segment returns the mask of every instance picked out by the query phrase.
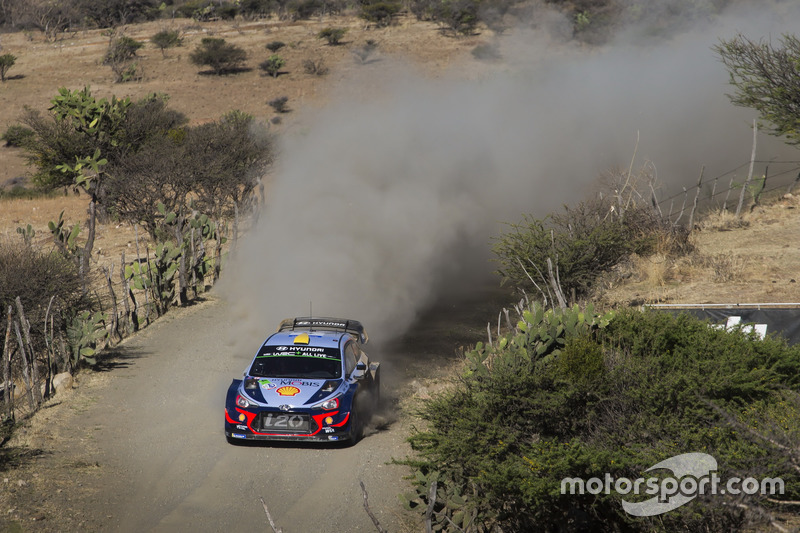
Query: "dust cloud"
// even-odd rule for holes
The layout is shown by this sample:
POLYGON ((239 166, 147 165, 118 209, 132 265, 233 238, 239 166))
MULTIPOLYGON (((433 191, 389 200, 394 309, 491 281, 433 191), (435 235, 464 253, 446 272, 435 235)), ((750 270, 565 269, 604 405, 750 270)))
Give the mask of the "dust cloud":
MULTIPOLYGON (((755 11, 744 5, 721 16, 703 17, 694 31, 684 27, 674 36, 650 35, 646 24, 623 34, 615 44, 598 47, 578 46, 563 38, 565 22, 552 14, 497 41, 503 60, 491 65, 469 56, 435 80, 387 57, 359 69, 339 87, 324 109, 306 113, 297 129, 284 136, 274 177, 267 189, 268 200, 256 228, 242 240, 220 288, 246 326, 234 333, 243 340, 260 339, 283 318, 308 314, 357 318, 364 322, 373 338, 400 336, 420 312, 445 290, 464 291, 488 279, 492 270, 490 243, 507 222, 517 222, 525 212, 540 216, 588 197, 599 175, 612 168, 628 168, 635 151, 637 167, 650 160, 666 193, 695 182, 702 166, 710 179, 749 161, 755 111, 732 106, 724 94, 731 91, 725 69, 710 48, 740 31, 752 39, 776 37, 798 13, 785 2, 753 2, 755 11)), ((796 151, 764 135, 759 137, 759 159, 797 159, 796 151)))

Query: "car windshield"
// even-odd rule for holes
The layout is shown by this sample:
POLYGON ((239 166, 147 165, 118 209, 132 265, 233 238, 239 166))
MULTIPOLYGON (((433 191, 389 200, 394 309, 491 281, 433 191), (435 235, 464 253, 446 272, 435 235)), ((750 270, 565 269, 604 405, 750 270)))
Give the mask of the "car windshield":
POLYGON ((249 371, 249 375, 256 377, 293 378, 322 379, 333 379, 340 378, 342 374, 341 354, 339 348, 328 348, 305 346, 268 345, 261 348, 249 371))

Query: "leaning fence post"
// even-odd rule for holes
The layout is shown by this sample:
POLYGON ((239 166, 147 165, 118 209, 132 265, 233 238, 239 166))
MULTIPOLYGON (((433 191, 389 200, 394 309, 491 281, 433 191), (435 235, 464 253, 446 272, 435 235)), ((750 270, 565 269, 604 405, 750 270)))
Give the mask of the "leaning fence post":
POLYGON ((698 202, 698 198, 700 193, 704 171, 705 166, 702 166, 699 178, 697 184, 697 190, 694 198, 693 205, 690 215, 689 222, 689 227, 690 231, 693 227, 693 223, 694 217, 698 202))
POLYGON ((7 421, 13 418, 13 385, 10 373, 10 358, 9 341, 11 334, 12 310, 12 306, 9 304, 7 314, 7 326, 4 340, 3 355, 3 377, 4 383, 3 394, 6 417, 7 421))
POLYGON ((734 178, 732 177, 729 183, 729 185, 725 199, 723 206, 723 211, 727 211, 727 204, 730 194, 731 191, 733 187, 733 182, 734 178))
POLYGON ((29 375, 28 362, 22 337, 19 327, 18 321, 14 321, 14 327, 18 341, 22 362, 23 380, 26 386, 26 392, 31 412, 36 411, 36 404, 33 395, 31 383, 29 375))
POLYGON ((33 394, 36 406, 38 407, 42 402, 41 393, 39 389, 39 382, 38 369, 36 363, 36 358, 30 336, 30 324, 25 315, 23 306, 20 298, 18 295, 15 300, 20 317, 20 321, 24 335, 27 348, 30 355, 31 374, 33 383, 33 394))
MULTIPOLYGON (((118 306, 116 294, 113 288, 112 279, 114 265, 112 262, 110 269, 102 266, 102 270, 106 278, 112 305, 112 318, 110 326, 109 343, 113 340, 113 336, 115 333, 120 342, 122 341, 123 337, 119 330, 118 306)), ((124 272, 124 264, 122 269, 124 272)))
POLYGON ((684 197, 680 213, 674 223, 674 225, 677 225, 684 213, 688 196, 688 192, 686 188, 687 187, 683 187, 684 195, 684 197))
POLYGON ((754 164, 756 153, 757 129, 757 125, 755 119, 753 121, 753 144, 752 148, 750 164, 748 176, 741 190, 740 195, 739 202, 737 206, 736 214, 737 218, 740 214, 743 203, 746 189, 749 185, 752 178, 754 168, 754 164))

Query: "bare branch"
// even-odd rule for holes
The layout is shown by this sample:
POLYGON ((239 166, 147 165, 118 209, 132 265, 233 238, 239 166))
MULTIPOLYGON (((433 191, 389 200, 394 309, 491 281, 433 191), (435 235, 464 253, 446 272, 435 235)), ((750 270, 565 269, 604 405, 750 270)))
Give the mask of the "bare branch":
POLYGON ((368 501, 368 495, 363 481, 359 481, 362 490, 363 498, 363 502, 364 508, 379 533, 389 533, 383 528, 382 528, 379 522, 370 509, 368 501))

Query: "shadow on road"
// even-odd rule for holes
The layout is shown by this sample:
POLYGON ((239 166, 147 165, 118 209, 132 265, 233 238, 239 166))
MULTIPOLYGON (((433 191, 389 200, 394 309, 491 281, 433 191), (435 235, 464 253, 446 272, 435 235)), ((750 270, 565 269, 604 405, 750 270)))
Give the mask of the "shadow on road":
POLYGON ((95 372, 110 372, 115 370, 130 367, 138 359, 151 355, 152 353, 138 349, 129 348, 125 346, 118 346, 104 350, 93 369, 95 372))

